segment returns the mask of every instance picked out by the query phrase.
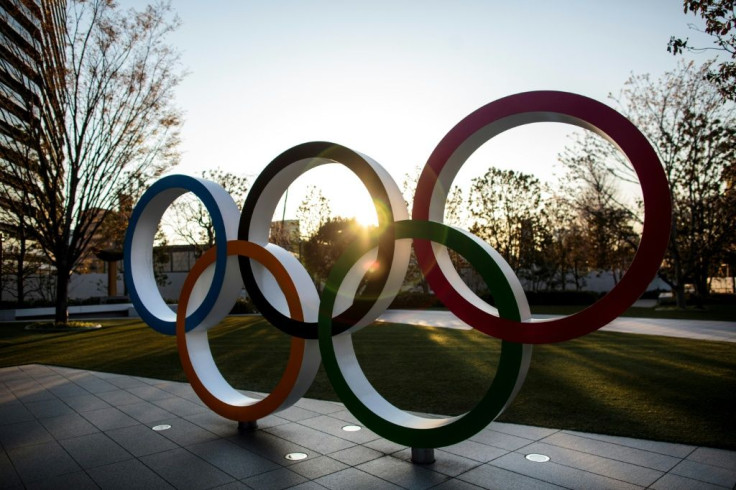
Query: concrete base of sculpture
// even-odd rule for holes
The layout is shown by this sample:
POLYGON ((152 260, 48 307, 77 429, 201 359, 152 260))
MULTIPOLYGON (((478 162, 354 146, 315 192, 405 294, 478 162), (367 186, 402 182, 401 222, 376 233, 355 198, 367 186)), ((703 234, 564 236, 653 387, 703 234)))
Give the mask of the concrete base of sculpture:
POLYGON ((241 421, 239 422, 238 423, 238 432, 243 433, 248 432, 252 432, 258 429, 258 425, 257 421, 241 421))
POLYGON ((431 464, 435 462, 434 449, 430 448, 416 448, 412 447, 411 450, 411 459, 412 463, 417 464, 431 464))

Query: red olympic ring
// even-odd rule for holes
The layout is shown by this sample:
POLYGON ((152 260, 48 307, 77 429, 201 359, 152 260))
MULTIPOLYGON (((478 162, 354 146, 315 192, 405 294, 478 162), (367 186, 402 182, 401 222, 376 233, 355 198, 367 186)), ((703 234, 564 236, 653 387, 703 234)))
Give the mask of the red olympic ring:
POLYGON ((447 191, 460 168, 469 156, 484 143, 502 132, 515 127, 536 122, 564 122, 594 131, 612 143, 629 159, 639 179, 643 194, 645 219, 639 248, 627 272, 613 289, 591 306, 573 315, 541 322, 525 323, 498 317, 488 311, 488 305, 464 288, 455 289, 459 277, 452 267, 444 247, 422 240, 414 240, 417 257, 434 292, 455 315, 484 333, 508 341, 532 344, 560 342, 578 337, 603 327, 622 313, 638 299, 656 274, 668 245, 671 221, 671 198, 665 173, 655 151, 645 137, 628 119, 604 104, 576 94, 552 91, 538 91, 513 95, 491 102, 472 113, 455 126, 440 142, 431 155, 418 181, 413 208, 412 219, 442 222, 447 191))

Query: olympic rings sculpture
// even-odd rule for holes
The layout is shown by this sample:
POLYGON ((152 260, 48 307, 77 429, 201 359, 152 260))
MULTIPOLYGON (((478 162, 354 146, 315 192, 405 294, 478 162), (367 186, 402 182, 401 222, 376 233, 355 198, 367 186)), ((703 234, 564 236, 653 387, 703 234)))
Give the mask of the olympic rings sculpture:
POLYGON ((163 334, 176 335, 182 365, 196 393, 214 412, 236 421, 253 421, 288 407, 301 398, 310 386, 321 361, 341 401, 365 426, 389 440, 412 447, 431 448, 456 444, 483 429, 509 405, 523 384, 531 358, 532 344, 558 342, 575 338, 601 328, 626 310, 646 289, 661 263, 668 242, 671 210, 669 189, 663 168, 647 139, 622 115, 595 100, 566 92, 540 91, 512 95, 483 106, 458 123, 438 144, 418 180, 411 220, 398 186, 382 166, 368 157, 336 144, 316 141, 291 148, 274 159, 256 179, 240 213, 233 199, 218 184, 179 174, 162 178, 143 194, 132 214, 125 240, 124 271, 132 302, 144 321, 163 334), (442 224, 448 189, 465 160, 480 146, 504 130, 537 122, 562 122, 589 129, 610 141, 629 159, 641 182, 645 217, 640 244, 630 268, 614 288, 593 305, 573 315, 546 321, 533 321, 520 282, 504 259, 489 245, 467 231, 442 224), (471 411, 453 418, 427 418, 405 412, 389 403, 376 391, 361 370, 353 351, 352 334, 381 316, 398 292, 407 271, 412 243, 423 273, 433 290, 449 310, 477 330, 503 340, 498 370, 487 392, 471 411), (304 267, 291 253, 268 241, 271 218, 282 194, 297 177, 313 167, 327 163, 340 163, 355 173, 368 189, 376 209, 379 225, 369 244, 352 243, 332 268, 321 298, 304 267), (292 337, 290 359, 276 388, 263 399, 250 398, 230 386, 214 363, 206 334, 228 314, 243 286, 266 320, 292 337), (164 303, 154 279, 152 251, 155 232, 164 212, 175 198, 190 191, 202 201, 213 220, 216 245, 197 260, 183 285, 176 314, 164 303), (448 247, 461 255, 480 273, 495 299, 496 307, 486 304, 465 285, 449 260, 448 247), (369 278, 364 273, 373 264, 373 271, 369 278))

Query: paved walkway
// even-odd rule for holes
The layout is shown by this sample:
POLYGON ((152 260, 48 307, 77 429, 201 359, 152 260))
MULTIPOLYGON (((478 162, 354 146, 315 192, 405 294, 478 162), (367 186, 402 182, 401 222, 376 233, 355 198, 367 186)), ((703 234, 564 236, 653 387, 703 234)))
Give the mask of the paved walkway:
MULTIPOLYGON (((621 317, 601 329, 605 331, 612 331, 639 334, 689 338, 705 340, 736 342, 736 322, 654 319, 621 317)), ((449 328, 470 329, 471 327, 447 310, 388 310, 377 320, 380 321, 449 328)), ((534 315, 535 320, 543 321, 554 317, 547 315, 534 315)))
POLYGON ((461 444, 436 450, 436 463, 424 466, 409 463, 410 449, 386 441, 365 428, 354 432, 343 431, 343 427, 358 423, 340 403, 304 399, 287 410, 259 421, 259 430, 239 435, 236 424, 213 413, 200 402, 188 384, 41 365, 0 368, 0 488, 154 488, 359 489, 364 488, 511 489, 581 488, 732 489, 736 483, 736 452, 552 429, 496 423, 461 444), (525 458, 531 453, 550 456, 549 462, 533 462, 525 458), (302 461, 287 460, 284 455, 299 452, 308 456, 302 461), (152 427, 169 426, 169 430, 153 431, 152 427))

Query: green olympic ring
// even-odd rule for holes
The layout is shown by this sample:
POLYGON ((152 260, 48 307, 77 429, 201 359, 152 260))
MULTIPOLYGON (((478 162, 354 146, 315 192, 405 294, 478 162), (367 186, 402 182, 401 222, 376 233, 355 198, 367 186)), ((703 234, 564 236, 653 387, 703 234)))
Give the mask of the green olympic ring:
MULTIPOLYGON (((342 282, 354 264, 371 248, 377 246, 377 239, 373 239, 368 247, 363 243, 353 243, 336 262, 327 280, 319 308, 319 346, 326 373, 340 399, 352 414, 368 428, 388 440, 411 447, 432 448, 451 445, 463 441, 483 429, 505 409, 523 384, 531 357, 532 345, 503 341, 498 369, 491 385, 479 403, 470 411, 460 416, 441 419, 420 417, 401 410, 388 402, 374 389, 361 370, 353 349, 352 330, 332 336, 332 313, 342 282)), ((441 244, 459 253, 479 272, 493 294, 500 317, 521 322, 520 303, 526 303, 526 297, 516 295, 507 275, 483 246, 469 234, 437 222, 406 220, 393 223, 395 239, 419 238, 441 244)))

